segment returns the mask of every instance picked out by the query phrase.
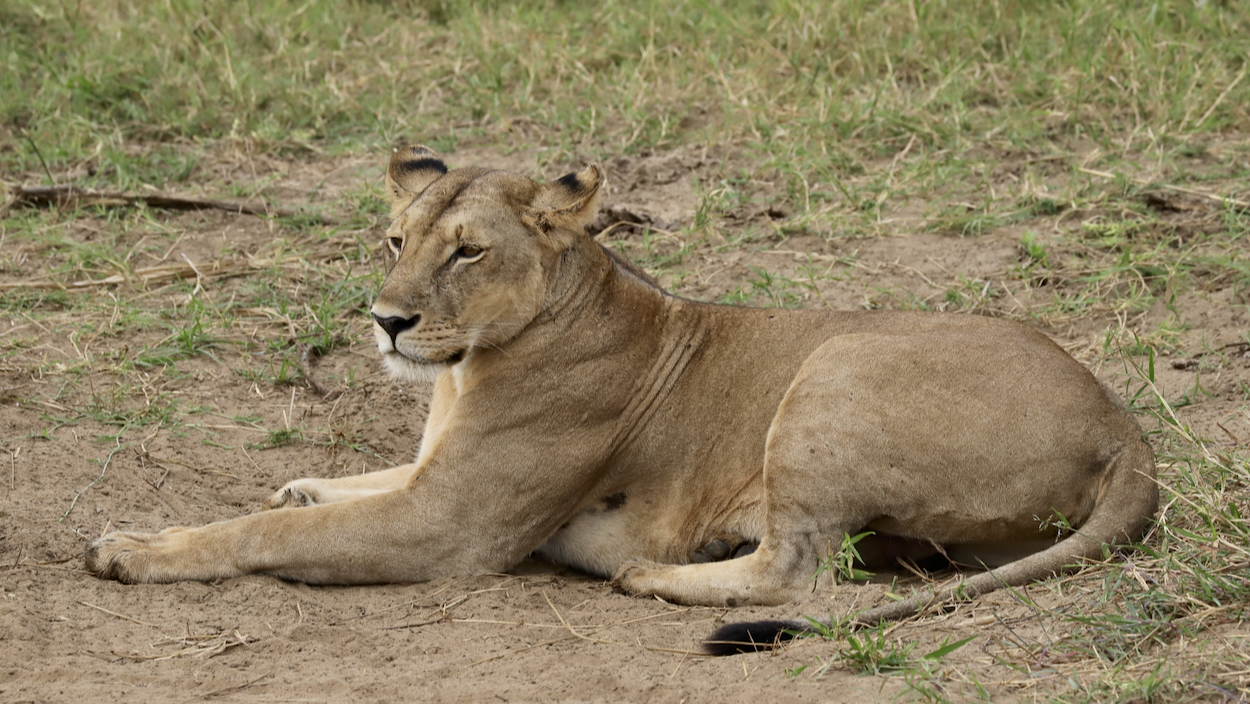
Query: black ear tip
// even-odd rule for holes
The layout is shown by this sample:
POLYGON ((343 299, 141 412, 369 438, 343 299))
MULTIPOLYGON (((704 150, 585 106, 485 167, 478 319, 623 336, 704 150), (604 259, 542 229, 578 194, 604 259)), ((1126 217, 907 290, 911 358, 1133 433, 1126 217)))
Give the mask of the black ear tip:
POLYGON ((415 196, 421 193, 434 182, 449 172, 449 168, 433 150, 421 145, 407 145, 394 148, 386 170, 386 180, 391 187, 396 199, 392 204, 393 215, 397 215, 405 207, 412 202, 411 196, 415 196))
POLYGON ((556 180, 556 183, 574 192, 579 192, 584 188, 576 173, 569 173, 556 180))
POLYGON ((443 174, 448 173, 448 167, 439 159, 428 156, 420 156, 399 162, 394 165, 394 171, 398 174, 405 174, 429 170, 433 170, 443 174))

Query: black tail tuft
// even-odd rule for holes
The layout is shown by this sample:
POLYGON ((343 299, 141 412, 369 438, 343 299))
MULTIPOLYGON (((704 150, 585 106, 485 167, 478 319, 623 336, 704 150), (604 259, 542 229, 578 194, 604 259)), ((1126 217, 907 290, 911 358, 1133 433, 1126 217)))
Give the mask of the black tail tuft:
POLYGON ((765 621, 730 623, 720 627, 703 642, 703 648, 709 655, 718 656, 732 655, 772 649, 810 630, 810 626, 804 622, 792 621, 769 620, 765 621))

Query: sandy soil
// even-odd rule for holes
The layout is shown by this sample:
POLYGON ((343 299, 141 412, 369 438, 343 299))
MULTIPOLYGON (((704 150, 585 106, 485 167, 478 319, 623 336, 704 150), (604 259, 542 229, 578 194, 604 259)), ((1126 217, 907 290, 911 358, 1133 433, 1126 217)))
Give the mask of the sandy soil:
MULTIPOLYGON (((908 677, 856 675, 837 663, 816 677, 839 644, 810 641, 773 653, 712 660, 697 654, 699 639, 725 619, 829 614, 880 602, 882 585, 845 585, 785 607, 736 609, 687 608, 617 594, 606 582, 542 562, 525 562, 510 573, 417 584, 321 589, 257 576, 214 583, 130 586, 94 579, 81 568, 84 542, 110 529, 157 530, 170 525, 194 525, 248 513, 285 481, 304 475, 338 476, 381 468, 414 456, 425 415, 428 389, 394 382, 379 371, 361 315, 343 324, 353 340, 320 360, 313 371, 332 392, 324 397, 306 385, 266 386, 233 371, 256 363, 230 348, 140 374, 137 390, 111 402, 131 407, 171 398, 186 415, 178 425, 126 429, 116 441, 117 426, 74 415, 98 401, 118 379, 102 369, 69 384, 56 365, 125 354, 138 341, 110 334, 106 315, 68 337, 46 333, 52 323, 18 316, 0 322, 0 335, 23 339, 0 362, 0 655, 0 701, 409 701, 732 702, 882 701, 909 694, 908 677), (265 449, 263 432, 232 418, 251 415, 263 429, 302 428, 304 439, 265 449)), ((810 235, 738 246, 697 248, 664 280, 688 296, 715 300, 750 280, 755 266, 798 279, 810 260, 835 275, 800 295, 806 307, 900 306, 906 295, 938 303, 958 276, 1011 290, 987 304, 993 314, 1015 315, 1041 294, 1007 275, 1019 263, 1019 230, 1003 228, 974 238, 911 232, 901 219, 884 238, 825 238, 810 235)), ((1184 410, 1185 420, 1205 437, 1250 439, 1250 422, 1237 384, 1250 380, 1250 349, 1241 344, 1250 322, 1242 292, 1216 285, 1178 296, 1173 311, 1152 309, 1131 324, 1145 329, 1175 313, 1187 322, 1176 356, 1160 359, 1160 383, 1171 397, 1201 384, 1208 397, 1184 410), (1226 346, 1227 364, 1202 352, 1226 346)), ((893 633, 926 652, 949 638, 976 637, 945 661, 950 696, 970 696, 974 676, 996 700, 1041 698, 1068 690, 1062 669, 1035 668, 1032 676, 1003 665, 1024 658, 1022 646, 1053 637, 1035 611, 1010 594, 996 594, 938 618, 905 625, 893 633)), ((699 198, 695 180, 701 165, 720 156, 685 151, 606 164, 614 180, 607 222, 631 218, 665 230, 691 221, 699 198)), ((167 256, 205 262, 261 250, 275 235, 261 220, 224 214, 159 214, 170 227, 186 230, 167 256)), ((276 165, 272 198, 306 197, 309 181, 345 190, 380 172, 372 159, 355 159, 304 166, 276 165)), ((1032 322, 1091 364, 1107 331, 1119 329, 1114 313, 1032 322)), ((1045 608, 1094 597, 1085 581, 1024 589, 1045 608)), ((535 168, 537 155, 520 153, 505 158, 470 152, 456 155, 455 163, 488 163, 525 170, 535 168)), ((606 235, 613 244, 638 257, 647 247, 638 228, 620 225, 606 235)), ((0 282, 39 277, 45 263, 34 248, 24 262, 0 271, 0 282)), ((238 278, 207 281, 204 294, 223 301, 242 284, 238 278)), ((158 307, 186 303, 183 290, 159 289, 143 304, 158 307)), ((766 204, 742 211, 740 226, 778 216, 766 204)), ((278 338, 286 332, 258 314, 254 335, 278 338)), ((87 241, 104 225, 86 217, 72 235, 87 241)), ((1116 364, 1099 364, 1099 376, 1123 386, 1116 364)))

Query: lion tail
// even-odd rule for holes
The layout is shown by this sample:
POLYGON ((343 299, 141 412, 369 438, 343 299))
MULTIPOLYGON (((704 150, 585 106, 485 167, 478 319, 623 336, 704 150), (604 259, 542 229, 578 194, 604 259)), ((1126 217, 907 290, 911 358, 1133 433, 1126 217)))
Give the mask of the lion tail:
MULTIPOLYGON (((1148 444, 1144 440, 1129 443, 1109 466, 1106 486, 1087 521, 1075 532, 1045 550, 988 571, 974 575, 951 586, 924 590, 908 598, 859 613, 850 621, 853 626, 867 627, 905 618, 932 607, 971 599, 1001 588, 1019 586, 1063 572, 1084 561, 1101 559, 1106 545, 1130 542, 1140 537, 1157 509, 1158 495, 1153 456, 1148 444)), ((819 632, 818 626, 808 621, 786 620, 733 623, 722 626, 704 641, 704 650, 712 655, 726 655, 770 649, 796 637, 819 632)))

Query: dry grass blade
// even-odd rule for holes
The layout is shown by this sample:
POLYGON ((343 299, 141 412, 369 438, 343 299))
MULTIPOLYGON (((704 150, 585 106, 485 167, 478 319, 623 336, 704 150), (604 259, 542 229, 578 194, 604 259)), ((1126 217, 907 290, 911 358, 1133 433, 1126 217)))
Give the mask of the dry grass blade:
POLYGON ((542 590, 542 593, 549 606, 556 615, 566 630, 576 638, 599 644, 610 644, 612 642, 591 638, 574 630, 561 613, 554 605, 545 590, 542 590))
POLYGON ((237 631, 200 636, 188 636, 177 638, 167 638, 152 644, 153 648, 171 645, 179 645, 186 646, 174 651, 155 654, 127 653, 114 652, 115 656, 136 661, 160 661, 190 656, 204 658, 212 657, 239 646, 246 646, 259 640, 243 634, 237 631))
MULTIPOLYGON (((1131 181, 1142 186, 1152 186, 1214 201, 1229 207, 1233 207, 1242 210, 1250 210, 1250 202, 1245 201, 1185 187, 1168 184, 1158 184, 1145 179, 1125 176, 1131 181)), ((1078 170, 1082 173, 1107 179, 1117 179, 1119 175, 1109 172, 1096 170, 1079 166, 1078 170)))
POLYGON ((157 627, 153 624, 139 620, 99 606, 83 601, 78 601, 79 604, 102 612, 115 617, 141 625, 152 627, 157 627))

